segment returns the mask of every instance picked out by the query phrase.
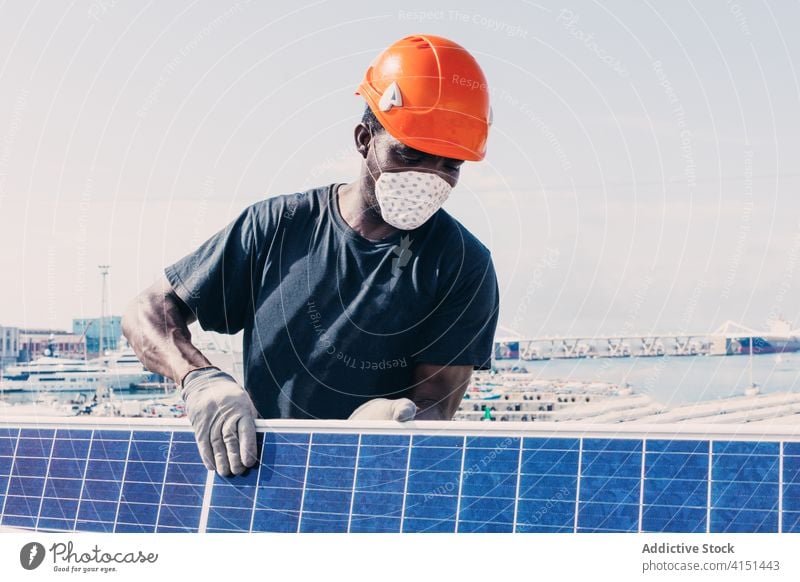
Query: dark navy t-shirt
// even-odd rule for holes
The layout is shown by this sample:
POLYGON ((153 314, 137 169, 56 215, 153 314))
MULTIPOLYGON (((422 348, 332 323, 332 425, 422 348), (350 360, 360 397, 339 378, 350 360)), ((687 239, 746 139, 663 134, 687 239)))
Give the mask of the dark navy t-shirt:
POLYGON ((345 222, 338 209, 338 183, 300 193, 269 198, 250 205, 230 224, 190 254, 164 270, 175 292, 196 315, 203 330, 232 334, 243 330, 244 384, 262 418, 347 418, 362 402, 375 397, 398 398, 407 396, 415 364, 470 365, 477 369, 489 369, 499 306, 498 284, 489 250, 442 208, 418 229, 400 232, 376 242, 362 237, 345 222))

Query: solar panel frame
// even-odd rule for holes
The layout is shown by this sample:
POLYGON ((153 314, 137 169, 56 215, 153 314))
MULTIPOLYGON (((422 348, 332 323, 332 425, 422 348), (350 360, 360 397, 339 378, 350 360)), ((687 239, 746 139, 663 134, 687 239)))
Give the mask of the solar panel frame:
POLYGON ((647 425, 597 425, 574 423, 377 422, 257 420, 260 463, 245 476, 221 478, 202 465, 188 421, 180 419, 5 418, 0 421, 0 526, 47 531, 160 532, 527 532, 800 532, 800 426, 647 425))

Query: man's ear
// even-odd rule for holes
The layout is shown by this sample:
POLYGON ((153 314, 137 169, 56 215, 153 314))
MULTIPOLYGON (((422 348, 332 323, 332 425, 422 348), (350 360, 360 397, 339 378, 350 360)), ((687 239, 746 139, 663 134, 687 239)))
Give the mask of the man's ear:
POLYGON ((371 139, 371 134, 369 130, 365 125, 360 123, 354 128, 354 138, 357 151, 366 159, 371 139))

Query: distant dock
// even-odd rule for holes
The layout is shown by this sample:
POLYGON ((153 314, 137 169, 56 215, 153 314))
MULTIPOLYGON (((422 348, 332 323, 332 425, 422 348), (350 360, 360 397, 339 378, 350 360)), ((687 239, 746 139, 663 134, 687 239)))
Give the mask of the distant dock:
POLYGON ((713 332, 697 333, 673 332, 659 333, 635 333, 595 337, 579 336, 552 336, 528 338, 511 337, 499 338, 494 343, 494 360, 524 360, 531 361, 564 358, 691 356, 721 356, 795 352, 800 351, 800 329, 791 330, 788 323, 782 320, 773 321, 768 331, 755 330, 729 320, 713 332))

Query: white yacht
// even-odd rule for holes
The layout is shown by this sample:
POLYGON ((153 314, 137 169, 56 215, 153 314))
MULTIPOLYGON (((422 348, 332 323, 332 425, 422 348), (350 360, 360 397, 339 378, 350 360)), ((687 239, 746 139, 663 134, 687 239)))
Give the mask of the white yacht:
POLYGON ((93 360, 72 359, 49 355, 40 357, 30 362, 7 367, 0 374, 0 392, 15 392, 48 391, 91 392, 100 387, 116 390, 125 390, 150 379, 151 373, 144 368, 130 348, 125 348, 117 352, 112 352, 93 360))

